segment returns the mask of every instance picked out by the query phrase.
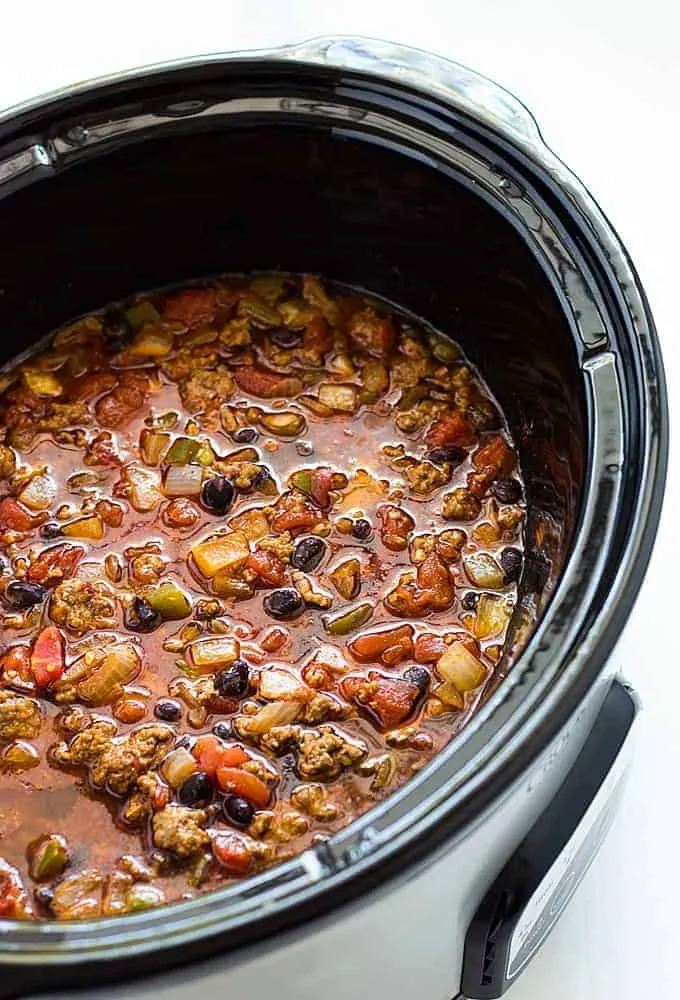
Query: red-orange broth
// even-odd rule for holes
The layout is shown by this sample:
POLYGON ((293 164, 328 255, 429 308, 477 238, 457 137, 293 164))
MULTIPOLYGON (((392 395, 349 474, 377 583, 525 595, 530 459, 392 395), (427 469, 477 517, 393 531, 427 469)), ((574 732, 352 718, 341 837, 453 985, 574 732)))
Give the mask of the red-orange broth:
POLYGON ((326 838, 404 783, 453 737, 483 698, 501 653, 522 564, 523 494, 516 453, 498 404, 454 342, 382 302, 309 275, 262 274, 221 279, 144 296, 80 319, 56 333, 49 347, 5 371, 0 406, 0 523, 3 636, 0 663, 0 916, 82 918, 132 911, 195 895, 279 862, 326 838))

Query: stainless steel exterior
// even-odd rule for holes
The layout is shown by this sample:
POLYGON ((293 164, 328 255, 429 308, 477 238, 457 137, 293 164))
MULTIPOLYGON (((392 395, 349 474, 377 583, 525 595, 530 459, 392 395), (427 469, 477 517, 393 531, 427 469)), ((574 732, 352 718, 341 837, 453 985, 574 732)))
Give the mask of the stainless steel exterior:
MULTIPOLYGON (((491 882, 529 828, 548 805, 583 746, 611 678, 602 678, 576 715, 534 763, 472 827, 443 846, 436 856, 424 856, 417 871, 409 870, 348 908, 331 912, 313 924, 231 955, 135 983, 91 988, 86 995, 94 1000, 210 1000, 223 996, 246 997, 256 1000, 320 1000, 346 1000, 350 997, 409 1000, 416 996, 433 1000, 450 1000, 459 990, 465 935, 472 915, 491 882)), ((73 1000, 71 992, 47 993, 48 1000, 73 1000)))

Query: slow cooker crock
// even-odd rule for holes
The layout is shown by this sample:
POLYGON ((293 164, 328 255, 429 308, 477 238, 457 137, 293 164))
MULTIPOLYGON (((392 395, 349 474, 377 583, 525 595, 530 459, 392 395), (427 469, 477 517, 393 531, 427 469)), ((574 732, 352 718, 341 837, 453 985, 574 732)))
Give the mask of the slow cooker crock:
POLYGON ((272 51, 202 58, 95 81, 13 109, 0 119, 0 326, 4 361, 27 349, 50 328, 133 290, 223 271, 273 267, 315 271, 367 288, 419 314, 460 341, 499 397, 520 450, 530 509, 520 603, 494 691, 467 729, 407 786, 322 846, 244 883, 155 912, 74 924, 0 922, 0 998, 52 996, 207 998, 229 991, 283 998, 420 995, 430 1000, 500 996, 532 956, 577 886, 611 821, 637 703, 611 667, 609 656, 639 589, 656 531, 664 482, 668 431, 662 366, 653 324, 640 282, 614 231, 583 187, 545 146, 531 116, 514 98, 481 76, 424 53, 370 40, 330 38, 272 51))

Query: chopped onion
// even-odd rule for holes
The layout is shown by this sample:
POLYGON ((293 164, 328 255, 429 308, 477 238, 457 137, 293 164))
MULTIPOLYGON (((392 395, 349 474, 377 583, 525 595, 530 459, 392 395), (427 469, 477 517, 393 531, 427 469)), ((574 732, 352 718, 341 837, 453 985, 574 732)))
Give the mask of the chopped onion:
POLYGON ((154 466, 158 466, 161 456, 167 451, 170 441, 170 435, 166 432, 161 432, 145 428, 141 430, 140 439, 140 449, 143 460, 147 465, 154 466))
POLYGON ((147 324, 141 328, 130 345, 129 350, 130 354, 148 357, 163 357, 171 352, 173 347, 173 332, 161 325, 147 324))
POLYGON ((330 644, 320 643, 312 658, 309 662, 308 666, 312 665, 325 668, 333 674, 341 676, 348 672, 350 666, 340 650, 336 647, 330 644))
POLYGON ((147 469, 132 464, 124 467, 123 476, 130 487, 129 498, 134 509, 140 512, 149 512, 163 499, 158 486, 158 480, 156 474, 147 469))
POLYGON ((316 397, 309 395, 303 395, 298 398, 297 402, 309 410, 314 414, 323 418, 333 416, 333 411, 331 407, 320 402, 316 397))
POLYGON ((466 574, 473 584, 479 587, 494 589, 503 589, 505 576, 504 572, 494 557, 484 552, 475 552, 464 557, 463 563, 466 574))
POLYGON ((57 377, 50 373, 34 371, 26 368, 23 373, 25 382, 30 391, 39 396, 58 397, 63 394, 63 386, 57 377))
POLYGON ((292 701, 275 701, 265 705, 253 716, 247 719, 246 726, 249 735, 262 735, 275 726, 286 725, 292 723, 298 715, 301 709, 301 703, 292 701))
POLYGON ((165 479, 164 490, 165 494, 170 497, 181 496, 196 496, 200 494, 203 476, 203 468, 199 465, 172 465, 168 469, 165 479))
POLYGON ((272 701, 307 701, 311 693, 310 689, 290 671, 282 668, 270 668, 262 671, 259 677, 259 694, 261 698, 272 701))
POLYGON ((239 642, 233 638, 225 636, 216 636, 198 640, 188 647, 187 655, 193 667, 203 673, 210 673, 238 659, 240 650, 239 642))
POLYGON ((356 386, 350 384, 334 383, 330 383, 326 382, 319 385, 318 398, 321 403, 336 411, 352 413, 356 411, 358 404, 358 391, 356 386))
POLYGON ((512 604, 500 595, 488 594, 482 594, 478 603, 473 629, 475 637, 479 639, 487 639, 501 635, 507 626, 511 616, 512 604))
POLYGON ((270 533, 270 529, 268 520, 261 508, 252 508, 235 517, 230 520, 229 525, 232 530, 240 532, 244 534, 248 541, 255 541, 270 533))
POLYGON ((250 554, 248 539, 242 531, 232 531, 227 533, 215 533, 195 544, 191 550, 193 558, 200 573, 205 577, 211 579, 217 576, 221 572, 231 574, 247 560, 250 554))
POLYGON ((446 681, 436 687, 433 693, 448 707, 458 710, 462 710, 465 704, 463 696, 452 682, 446 681))
POLYGON ((355 368, 349 356, 344 353, 340 353, 331 358, 327 365, 328 370, 344 377, 351 377, 356 374, 355 368))
POLYGON ((436 665, 437 671, 444 681, 451 682, 461 694, 474 690, 486 679, 487 672, 480 660, 469 651, 462 641, 455 641, 447 649, 439 659, 436 665))
POLYGON ((45 474, 40 474, 33 477, 20 493, 18 499, 32 511, 40 511, 49 508, 54 499, 56 491, 56 486, 53 479, 49 476, 45 474))
POLYGON ((124 685, 133 680, 139 672, 141 665, 140 657, 133 646, 129 644, 120 644, 111 649, 106 655, 101 663, 93 669, 89 675, 77 685, 78 695, 91 704, 96 705, 109 704, 118 699, 122 693, 124 685))
POLYGON ((166 779, 173 789, 179 788, 189 776, 198 770, 198 766, 197 762, 191 753, 185 747, 178 747, 170 752, 163 761, 160 768, 162 775, 166 779))

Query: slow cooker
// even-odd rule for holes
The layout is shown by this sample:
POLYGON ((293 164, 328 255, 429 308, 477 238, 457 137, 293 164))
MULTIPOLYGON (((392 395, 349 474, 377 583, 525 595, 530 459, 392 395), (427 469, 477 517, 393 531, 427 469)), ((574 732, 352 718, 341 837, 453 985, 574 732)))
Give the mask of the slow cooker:
POLYGON ((608 831, 622 787, 638 701, 611 666, 610 655, 640 587, 659 519, 666 464, 668 428, 662 364, 649 308, 633 266, 611 226, 581 184, 546 147, 530 114, 513 96, 471 71, 421 52, 370 40, 334 37, 281 49, 195 59, 87 83, 13 109, 0 119, 0 322, 5 361, 69 318, 138 289, 218 272, 273 268, 319 272, 382 295, 453 334, 498 395, 520 450, 530 508, 520 600, 495 687, 468 727, 405 787, 329 841, 255 878, 200 898, 137 915, 75 923, 0 921, 0 998, 74 997, 176 1000, 237 996, 338 1000, 353 996, 444 1000, 500 997, 521 973, 562 912, 608 831))

